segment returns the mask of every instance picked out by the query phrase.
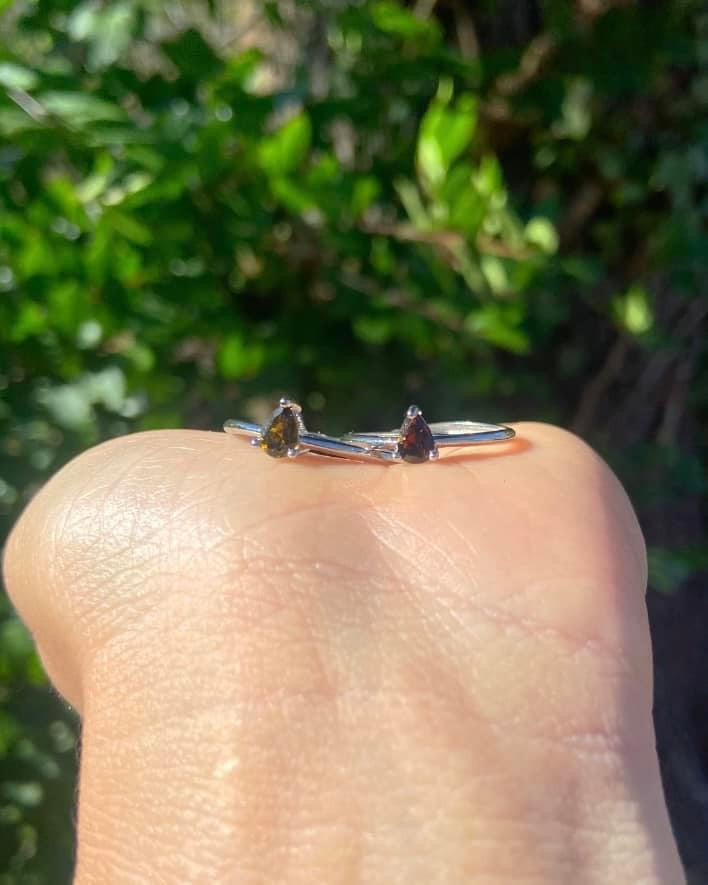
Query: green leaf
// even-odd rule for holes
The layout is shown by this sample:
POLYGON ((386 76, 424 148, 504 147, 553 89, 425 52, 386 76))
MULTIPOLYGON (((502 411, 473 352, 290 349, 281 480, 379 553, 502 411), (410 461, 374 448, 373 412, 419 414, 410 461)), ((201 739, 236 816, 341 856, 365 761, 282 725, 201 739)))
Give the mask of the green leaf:
POLYGON ((632 285, 624 295, 615 296, 612 306, 615 319, 623 329, 635 336, 641 336, 652 328, 654 321, 653 313, 650 302, 650 297, 646 289, 639 285, 632 285))
POLYGON ((21 621, 15 617, 11 617, 0 624, 0 647, 4 655, 17 662, 26 658, 32 654, 34 646, 30 635, 27 629, 21 621))
POLYGON ((461 231, 471 238, 476 234, 487 212, 487 201, 480 194, 474 183, 474 173, 473 168, 469 163, 459 162, 452 169, 438 195, 438 199, 446 205, 448 217, 448 225, 451 229, 461 231))
POLYGON ((43 790, 41 784, 37 782, 13 782, 9 781, 2 785, 2 795, 7 799, 21 806, 32 807, 36 807, 42 802, 43 796, 43 790))
POLYGON ((510 289, 509 278, 505 261, 497 256, 486 254, 480 255, 480 267, 489 287, 494 294, 499 295, 507 294, 510 289))
POLYGON ((592 124, 592 114, 591 103, 593 91, 592 83, 584 77, 576 77, 568 83, 565 97, 562 104, 561 113, 561 119, 555 122, 552 127, 553 133, 560 137, 580 140, 586 137, 592 124))
POLYGON ((121 121, 125 119, 125 112, 115 104, 101 99, 89 93, 51 91, 42 94, 36 97, 40 103, 49 113, 54 115, 70 125, 79 128, 91 123, 102 121, 121 121))
POLYGON ((88 59, 88 66, 90 70, 94 70, 107 67, 119 59, 130 45, 137 20, 136 9, 132 2, 110 3, 102 16, 100 31, 92 43, 88 59))
POLYGON ((480 161, 477 169, 474 175, 474 183, 480 193, 487 197, 492 197, 496 195, 504 195, 505 191, 504 176, 498 159, 493 155, 489 154, 485 154, 480 161))
POLYGON ((381 31, 404 38, 418 37, 423 35, 438 36, 439 29, 434 19, 424 19, 415 15, 410 11, 398 4, 387 0, 375 3, 371 6, 371 17, 373 22, 381 31))
POLYGON ((452 107, 439 99, 434 100, 422 120, 419 131, 417 149, 417 161, 424 180, 434 187, 440 186, 448 174, 453 163, 469 146, 475 131, 477 119, 477 102, 473 95, 465 94, 452 107))
POLYGON ((4 62, 0 64, 0 85, 8 89, 17 89, 25 91, 33 89, 37 84, 39 79, 35 73, 28 68, 9 62, 4 62))
POLYGON ((89 46, 87 68, 92 71, 104 68, 114 63, 124 52, 132 41, 137 19, 135 4, 129 0, 102 5, 94 0, 87 0, 75 8, 69 17, 67 24, 67 31, 74 40, 87 42, 89 46))
POLYGON ((0 134, 9 138, 30 130, 37 129, 41 124, 34 118, 18 107, 8 107, 6 108, 0 108, 0 134))
POLYGON ((85 41, 95 36, 99 30, 99 26, 101 19, 101 6, 98 0, 85 0, 85 2, 79 3, 74 9, 69 16, 66 23, 66 31, 73 41, 85 41))
POLYGON ((420 230, 426 230, 431 228, 432 224, 426 208, 423 203, 419 189, 413 182, 403 178, 400 178, 395 181, 394 185, 400 199, 412 223, 420 230))
POLYGON ((264 60, 265 56, 263 51, 255 47, 251 47, 226 60, 223 71, 217 82, 217 88, 227 84, 245 88, 264 60))
POLYGON ((92 419, 92 412, 90 400, 82 385, 62 385, 51 388, 45 392, 40 401, 48 410, 55 423, 62 427, 78 430, 89 425, 92 419))
POLYGON ((688 578, 695 569, 695 565, 688 559, 682 557, 680 553, 657 547, 650 547, 647 552, 647 556, 649 571, 649 583, 651 587, 662 593, 673 593, 688 578))
POLYGON ((89 203, 99 198, 105 191, 110 183, 112 170, 110 165, 102 171, 97 171, 93 173, 76 186, 76 195, 82 203, 89 203))
POLYGON ((353 325, 354 331, 357 337, 368 344, 381 345, 387 342, 391 337, 394 328, 394 324, 390 316, 362 316, 355 319, 353 325))
POLYGON ((352 194, 350 206, 353 216, 357 218, 364 214, 378 196, 380 191, 380 186, 378 180, 372 176, 366 176, 356 180, 352 194))
POLYGON ((125 179, 117 183, 104 192, 102 202, 108 206, 114 206, 121 203, 130 196, 139 193, 150 185, 153 181, 153 176, 144 172, 136 172, 125 177, 125 179))
POLYGON ((312 128, 310 120, 306 113, 302 112, 290 120, 276 132, 262 141, 259 152, 260 165, 269 173, 275 175, 281 175, 296 170, 303 162, 309 150, 312 137, 312 128))
POLYGON ((524 232, 527 242, 537 247, 547 254, 553 254, 557 251, 559 243, 557 232, 553 224, 549 219, 542 217, 534 217, 526 225, 524 232))
POLYGON ((25 300, 20 306, 14 322, 10 331, 10 339, 16 342, 21 342, 29 338, 36 336, 45 330, 47 325, 47 316, 44 308, 32 301, 25 300))
POLYGON ((529 351, 531 343, 528 335, 520 326, 522 317, 517 305, 513 303, 492 303, 483 306, 468 316, 465 321, 465 327, 468 332, 501 348, 519 354, 524 354, 529 351))
POLYGON ((283 177, 279 178, 274 178, 271 184, 273 193, 280 203, 291 211, 297 213, 302 213, 309 209, 316 208, 316 202, 314 196, 308 188, 300 184, 298 181, 283 177))
POLYGON ((135 215, 125 212, 112 211, 108 217, 107 222, 115 232, 122 236, 133 243, 143 246, 147 246, 152 242, 154 231, 147 225, 142 223, 135 215))
POLYGON ((251 343, 246 341, 242 333, 234 331, 223 340, 217 354, 217 362, 222 376, 228 379, 233 379, 246 376, 252 376, 258 373, 263 364, 265 355, 261 343, 251 343))

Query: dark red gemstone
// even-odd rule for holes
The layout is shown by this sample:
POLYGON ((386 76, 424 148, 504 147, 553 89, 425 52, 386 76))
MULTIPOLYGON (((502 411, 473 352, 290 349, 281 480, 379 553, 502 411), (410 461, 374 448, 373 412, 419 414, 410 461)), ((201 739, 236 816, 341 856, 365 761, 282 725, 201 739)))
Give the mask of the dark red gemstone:
POLYGON ((431 430, 420 412, 413 415, 407 415, 401 427, 397 444, 397 454, 404 460, 411 463, 422 463, 430 459, 430 454, 436 450, 435 442, 431 430))

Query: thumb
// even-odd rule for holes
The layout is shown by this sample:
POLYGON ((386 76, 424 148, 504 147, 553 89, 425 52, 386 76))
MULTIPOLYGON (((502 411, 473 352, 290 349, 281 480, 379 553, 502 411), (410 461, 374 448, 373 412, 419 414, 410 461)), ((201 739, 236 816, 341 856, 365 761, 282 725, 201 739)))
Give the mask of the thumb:
POLYGON ((622 488, 599 458, 572 435, 541 425, 520 425, 521 443, 464 457, 446 452, 436 464, 416 467, 348 463, 313 457, 280 464, 221 434, 169 431, 121 438, 87 452, 60 472, 31 503, 9 540, 5 564, 8 587, 59 690, 80 710, 83 720, 77 882, 412 882, 682 882, 682 876, 664 803, 652 729, 650 648, 643 595, 646 569, 642 537, 622 488))

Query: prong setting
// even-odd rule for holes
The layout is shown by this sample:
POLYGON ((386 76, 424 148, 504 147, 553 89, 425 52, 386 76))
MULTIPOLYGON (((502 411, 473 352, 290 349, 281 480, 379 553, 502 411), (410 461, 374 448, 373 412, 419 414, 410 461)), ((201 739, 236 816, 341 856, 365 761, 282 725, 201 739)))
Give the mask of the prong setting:
POLYGON ((291 409, 296 415, 300 415, 302 411, 302 408, 299 403, 298 403, 287 396, 281 396, 279 399, 279 407, 284 408, 291 409))

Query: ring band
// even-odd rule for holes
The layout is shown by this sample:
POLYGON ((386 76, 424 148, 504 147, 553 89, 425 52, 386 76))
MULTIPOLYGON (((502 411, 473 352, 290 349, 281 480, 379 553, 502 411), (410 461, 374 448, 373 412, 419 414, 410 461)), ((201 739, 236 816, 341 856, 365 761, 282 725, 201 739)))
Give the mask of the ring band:
POLYGON ((460 420, 427 424, 418 406, 409 406, 401 428, 389 431, 362 433, 351 432, 339 437, 308 431, 303 422, 300 405, 286 397, 282 397, 269 422, 262 426, 252 422, 230 419, 224 423, 223 428, 226 433, 249 438, 252 445, 259 447, 272 457, 279 458, 286 457, 293 458, 307 452, 362 461, 422 463, 438 459, 440 447, 464 447, 509 441, 515 437, 515 431, 506 425, 460 420))
POLYGON ((311 432, 306 429, 301 414, 301 407, 294 401, 286 397, 281 397, 277 408, 266 425, 262 426, 251 422, 234 419, 227 419, 222 427, 226 433, 249 438, 252 445, 263 449, 269 455, 276 458, 285 457, 293 458, 307 452, 357 460, 371 460, 368 446, 317 432, 311 432))
MULTIPOLYGON (((507 441, 515 437, 515 431, 506 425, 460 420, 447 422, 433 422, 428 425, 437 447, 465 446, 507 441)), ((400 432, 398 429, 389 431, 365 433, 351 432, 344 435, 342 439, 367 445, 383 447, 396 445, 400 432)))
POLYGON ((401 428, 377 433, 348 433, 342 438, 348 441, 369 446, 372 457, 390 461, 405 461, 416 463, 437 459, 439 447, 462 447, 508 441, 515 437, 515 430, 505 425, 493 424, 463 420, 426 424, 421 411, 417 406, 413 405, 408 408, 401 428))

